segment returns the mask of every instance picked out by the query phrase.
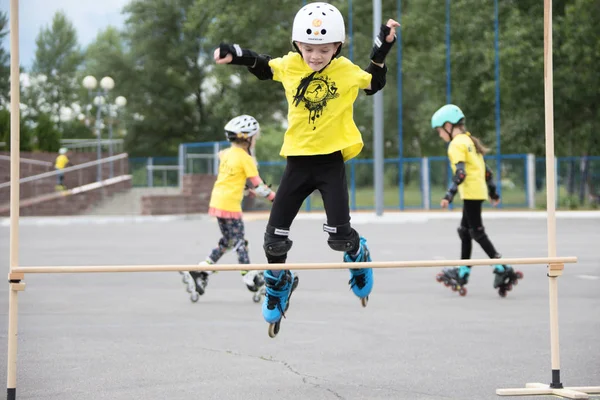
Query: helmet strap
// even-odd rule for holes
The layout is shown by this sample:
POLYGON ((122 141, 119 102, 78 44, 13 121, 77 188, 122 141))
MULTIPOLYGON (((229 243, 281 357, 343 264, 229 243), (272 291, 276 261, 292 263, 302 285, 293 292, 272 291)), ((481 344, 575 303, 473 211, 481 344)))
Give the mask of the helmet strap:
POLYGON ((451 124, 451 128, 450 131, 447 131, 445 128, 445 122, 442 126, 442 128, 449 136, 451 142, 453 140, 453 136, 452 133, 454 129, 455 125, 456 124, 449 123, 451 124))

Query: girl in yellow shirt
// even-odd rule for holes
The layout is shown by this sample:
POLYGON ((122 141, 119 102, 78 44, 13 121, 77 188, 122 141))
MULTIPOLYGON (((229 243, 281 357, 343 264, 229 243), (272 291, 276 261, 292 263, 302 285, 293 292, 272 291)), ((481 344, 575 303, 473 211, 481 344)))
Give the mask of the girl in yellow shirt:
MULTIPOLYGON (((333 250, 344 252, 343 260, 350 263, 371 261, 366 241, 350 225, 349 204, 344 162, 359 154, 363 146, 362 137, 353 120, 353 104, 361 88, 368 96, 384 88, 387 69, 383 61, 395 42, 395 28, 400 25, 391 19, 380 29, 368 65, 364 70, 345 57, 337 57, 345 40, 345 27, 344 18, 336 7, 326 3, 317 2, 304 5, 295 16, 292 29, 292 43, 296 51, 278 58, 258 54, 235 44, 222 44, 213 52, 216 63, 242 65, 261 80, 274 80, 282 83, 288 104, 288 126, 280 154, 288 160, 270 215, 263 245, 268 263, 284 263, 293 242, 289 239, 290 227, 304 200, 315 190, 320 190, 328 222, 322 228, 329 234, 328 243, 333 250)), ((266 283, 266 297, 262 308, 264 320, 269 323, 269 334, 272 338, 278 333, 281 319, 289 304, 289 297, 299 282, 292 272, 267 270, 264 274, 266 283)), ((350 268, 350 286, 365 307, 373 284, 372 268, 350 268)))
MULTIPOLYGON (((254 188, 249 190, 254 194, 259 195, 273 201, 275 194, 270 188, 265 185, 259 175, 255 160, 251 155, 251 151, 260 132, 260 128, 256 119, 248 115, 241 115, 228 122, 225 127, 225 136, 231 143, 231 147, 220 152, 218 176, 212 191, 209 207, 209 215, 216 217, 222 236, 217 245, 200 265, 208 265, 216 263, 229 249, 237 252, 239 264, 250 264, 241 208, 246 183, 249 179, 254 188)), ((191 271, 184 273, 184 281, 188 284, 187 288, 193 302, 197 301, 200 295, 204 294, 208 281, 209 273, 202 271, 191 271)), ((264 285, 263 273, 256 271, 242 271, 243 280, 249 290, 255 293, 254 300, 260 302, 260 294, 264 285)))
MULTIPOLYGON (((470 259, 472 250, 472 240, 476 241, 490 258, 501 258, 486 233, 482 221, 482 203, 489 197, 494 207, 500 201, 493 178, 492 172, 485 164, 483 157, 488 150, 480 141, 466 130, 465 123, 465 117, 461 109, 455 105, 447 104, 435 112, 431 119, 431 125, 445 142, 449 143, 448 150, 448 155, 454 175, 450 186, 441 202, 441 208, 447 208, 458 191, 463 201, 463 211, 458 233, 461 243, 461 259, 470 259)), ((461 296, 466 295, 466 286, 470 273, 470 266, 461 266, 453 268, 444 268, 442 272, 437 275, 437 280, 458 291, 461 296)), ((511 266, 505 265, 494 265, 494 271, 495 277, 493 287, 498 288, 500 296, 504 297, 512 288, 522 276, 522 272, 515 272, 511 266)))

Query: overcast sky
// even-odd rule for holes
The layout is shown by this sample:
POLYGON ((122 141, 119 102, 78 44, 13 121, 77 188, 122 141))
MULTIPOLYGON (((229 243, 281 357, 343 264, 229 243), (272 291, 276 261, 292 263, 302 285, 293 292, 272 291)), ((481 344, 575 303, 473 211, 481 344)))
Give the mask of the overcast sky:
MULTIPOLYGON (((130 0, 19 0, 19 17, 20 64, 28 69, 32 65, 35 55, 35 40, 41 28, 50 26, 55 13, 60 10, 64 11, 77 32, 79 44, 84 47, 94 40, 99 31, 110 25, 122 28, 125 19, 121 13, 123 6, 127 4, 130 0)), ((10 15, 10 0, 0 0, 0 9, 10 15)), ((7 35, 1 45, 8 50, 10 46, 10 35, 7 35)))

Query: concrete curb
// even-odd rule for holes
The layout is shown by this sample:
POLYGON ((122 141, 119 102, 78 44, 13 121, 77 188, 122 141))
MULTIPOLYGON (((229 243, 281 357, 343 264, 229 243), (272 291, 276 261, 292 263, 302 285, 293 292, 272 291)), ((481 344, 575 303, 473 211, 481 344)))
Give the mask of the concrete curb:
MULTIPOLYGON (((205 220, 214 218, 205 214, 188 214, 184 215, 136 216, 129 215, 109 216, 84 216, 30 217, 20 217, 19 222, 20 226, 54 226, 77 225, 96 225, 115 224, 162 223, 189 220, 205 220)), ((383 216, 377 216, 371 212, 362 212, 352 213, 352 224, 358 224, 374 223, 379 224, 392 224, 412 222, 421 223, 434 220, 454 220, 460 218, 461 210, 444 212, 385 212, 383 216)), ((544 211, 483 211, 484 220, 518 219, 545 220, 548 214, 544 211)), ((556 211, 556 219, 600 219, 600 211, 556 211)), ((312 212, 310 213, 299 213, 296 220, 319 220, 325 222, 325 212, 312 212)), ((268 212, 253 213, 251 212, 244 215, 244 221, 266 221, 269 216, 268 212)), ((10 227, 10 218, 0 218, 0 227, 10 227)))

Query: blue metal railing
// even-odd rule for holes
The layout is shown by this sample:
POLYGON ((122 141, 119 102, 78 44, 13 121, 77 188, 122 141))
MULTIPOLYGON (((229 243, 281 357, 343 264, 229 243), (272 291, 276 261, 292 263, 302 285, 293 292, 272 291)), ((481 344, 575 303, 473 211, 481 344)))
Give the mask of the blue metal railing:
MULTIPOLYGON (((446 190, 453 174, 446 156, 435 156, 424 159, 415 157, 405 158, 390 158, 384 160, 385 188, 385 209, 424 209, 428 203, 430 210, 439 208, 438 201, 446 190), (422 175, 424 166, 428 172, 427 176, 422 175)), ((503 208, 524 208, 535 204, 535 193, 545 190, 545 157, 535 158, 535 175, 531 174, 528 156, 524 154, 501 155, 502 177, 496 179, 503 189, 503 208), (527 187, 534 187, 532 191, 527 187)), ((131 158, 129 162, 134 186, 148 186, 148 182, 153 182, 153 186, 178 186, 178 170, 166 167, 181 164, 181 157, 153 157, 151 158, 131 158), (149 164, 154 166, 150 169, 146 168, 149 164), (165 166, 165 170, 161 170, 160 166, 165 166), (153 174, 151 180, 147 174, 153 174)), ((586 157, 557 157, 557 186, 564 186, 568 176, 572 190, 574 184, 578 193, 583 190, 582 178, 594 192, 600 191, 600 155, 586 157), (586 160, 589 168, 583 177, 579 167, 582 160, 586 160)), ((347 164, 347 172, 350 206, 352 211, 374 209, 373 170, 373 159, 352 159, 347 164)), ((285 160, 258 162, 261 176, 276 187, 279 181, 285 166, 285 160)), ((211 154, 216 142, 187 144, 186 154, 201 153, 211 154)), ((302 208, 307 211, 323 209, 320 197, 308 196, 302 208)), ((493 171, 497 171, 496 164, 498 158, 494 155, 484 157, 493 171)), ((228 142, 217 142, 219 149, 228 146, 228 142)), ((193 169, 183 173, 207 173, 193 169)))

